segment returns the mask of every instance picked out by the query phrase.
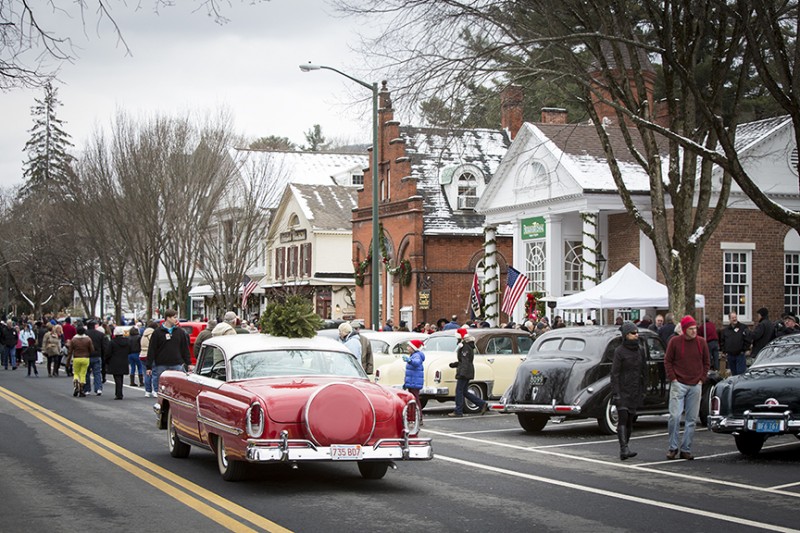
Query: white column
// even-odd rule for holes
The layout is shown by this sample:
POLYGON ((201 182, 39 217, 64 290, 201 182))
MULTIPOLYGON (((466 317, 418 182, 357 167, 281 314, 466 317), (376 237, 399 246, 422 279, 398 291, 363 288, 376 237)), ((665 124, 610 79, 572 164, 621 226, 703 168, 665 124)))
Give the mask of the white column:
POLYGON ((595 211, 582 211, 580 214, 582 219, 583 227, 582 231, 583 265, 583 278, 582 282, 583 290, 590 289, 596 285, 595 279, 597 278, 597 258, 596 251, 598 248, 598 240, 597 236, 599 213, 595 211))
POLYGON ((499 285, 499 267, 497 261, 496 227, 492 226, 487 226, 484 233, 485 237, 484 264, 484 282, 482 290, 485 297, 484 303, 487 320, 494 328, 498 323, 500 310, 498 289, 499 285))
POLYGON ((562 216, 558 215, 548 215, 545 217, 546 223, 546 259, 545 286, 544 291, 546 296, 558 295, 562 294, 564 281, 563 277, 564 253, 562 223, 562 216))

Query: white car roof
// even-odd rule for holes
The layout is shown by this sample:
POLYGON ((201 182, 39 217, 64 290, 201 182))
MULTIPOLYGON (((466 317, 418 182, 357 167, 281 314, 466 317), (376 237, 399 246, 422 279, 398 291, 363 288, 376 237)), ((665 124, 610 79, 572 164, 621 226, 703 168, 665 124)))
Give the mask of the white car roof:
POLYGON ((248 334, 226 335, 209 338, 205 343, 219 347, 229 355, 260 350, 303 349, 310 349, 351 353, 342 343, 326 337, 298 338, 276 337, 258 333, 256 334, 248 334))

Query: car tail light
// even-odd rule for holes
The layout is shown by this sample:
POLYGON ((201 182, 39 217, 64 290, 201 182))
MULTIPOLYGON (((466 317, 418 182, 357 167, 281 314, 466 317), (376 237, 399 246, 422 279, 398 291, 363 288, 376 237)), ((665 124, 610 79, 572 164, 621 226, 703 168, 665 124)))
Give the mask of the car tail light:
POLYGON ((712 415, 716 416, 720 414, 720 401, 719 397, 715 396, 713 396, 710 401, 710 406, 709 410, 712 415))
POLYGON ((260 404, 254 403, 248 408, 246 416, 247 416, 247 432, 248 436, 255 438, 261 437, 264 427, 264 413, 260 404))
POLYGON ((434 374, 434 382, 436 383, 440 383, 441 381, 442 375, 440 370, 436 370, 434 374))
POLYGON ((380 378, 380 373, 381 375, 380 369, 376 369, 374 373, 374 382, 379 382, 380 378))

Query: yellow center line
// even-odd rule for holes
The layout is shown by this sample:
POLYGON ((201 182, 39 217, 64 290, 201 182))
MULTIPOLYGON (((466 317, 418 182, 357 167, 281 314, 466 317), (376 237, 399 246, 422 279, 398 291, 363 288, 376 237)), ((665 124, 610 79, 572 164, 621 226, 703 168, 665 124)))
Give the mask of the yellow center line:
POLYGON ((291 533, 291 531, 227 499, 169 471, 59 415, 7 389, 0 387, 1 397, 104 458, 191 508, 197 511, 231 531, 240 532, 251 532, 255 530, 192 496, 192 494, 252 524, 261 530, 279 533, 291 533), (156 476, 159 476, 185 490, 180 490, 156 476), (153 473, 143 472, 142 468, 153 473))

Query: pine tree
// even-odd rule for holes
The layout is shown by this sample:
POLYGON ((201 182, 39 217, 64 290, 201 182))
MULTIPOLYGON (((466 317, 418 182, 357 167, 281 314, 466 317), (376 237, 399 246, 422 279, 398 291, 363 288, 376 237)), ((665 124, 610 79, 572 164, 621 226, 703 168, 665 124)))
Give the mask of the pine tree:
POLYGON ((63 126, 64 122, 57 118, 56 109, 62 105, 57 96, 57 90, 49 81, 44 87, 45 94, 43 99, 35 99, 36 105, 31 108, 31 113, 34 118, 34 125, 29 131, 31 136, 25 146, 24 150, 29 156, 23 175, 25 182, 20 192, 21 199, 25 199, 33 195, 55 188, 65 187, 68 182, 68 177, 72 171, 71 166, 74 159, 67 151, 73 145, 70 141, 70 135, 64 131, 63 126))

